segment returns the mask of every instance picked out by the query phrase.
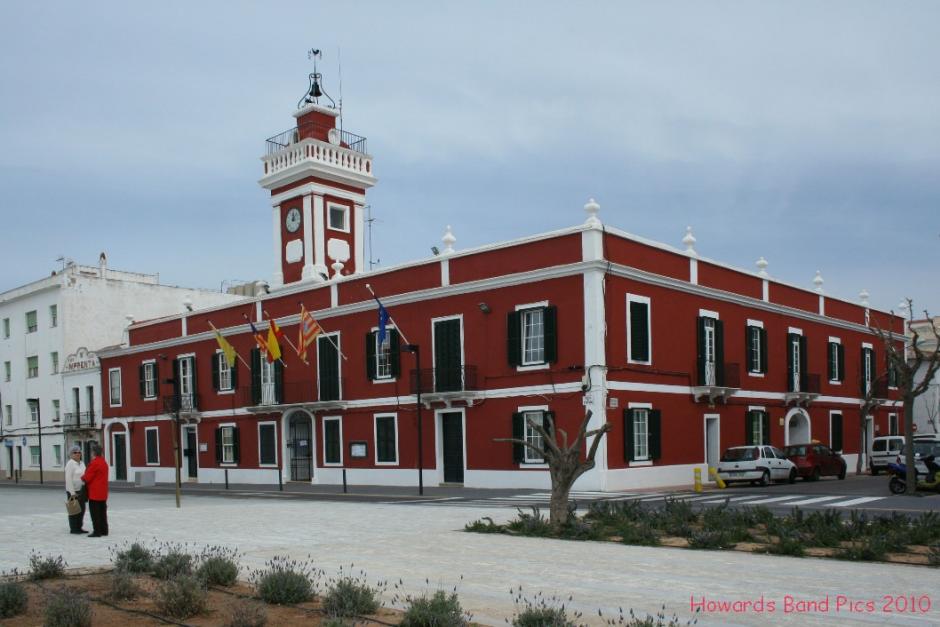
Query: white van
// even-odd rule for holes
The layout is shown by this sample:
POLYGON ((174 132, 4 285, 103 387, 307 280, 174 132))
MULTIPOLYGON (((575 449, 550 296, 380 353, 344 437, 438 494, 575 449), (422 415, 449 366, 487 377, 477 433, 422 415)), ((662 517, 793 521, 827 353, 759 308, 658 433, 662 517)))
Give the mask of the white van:
POLYGON ((879 471, 887 468, 888 463, 894 463, 904 447, 905 440, 904 436, 895 435, 891 436, 880 436, 873 439, 869 457, 869 467, 872 475, 877 475, 879 471))

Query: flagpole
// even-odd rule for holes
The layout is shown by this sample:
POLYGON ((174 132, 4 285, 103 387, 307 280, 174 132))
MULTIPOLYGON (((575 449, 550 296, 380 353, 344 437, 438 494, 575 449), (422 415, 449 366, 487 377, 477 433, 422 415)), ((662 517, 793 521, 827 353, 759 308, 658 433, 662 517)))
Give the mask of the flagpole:
MULTIPOLYGON (((250 366, 241 356, 236 350, 235 352, 236 357, 250 370, 250 366)), ((215 327, 211 321, 207 321, 210 328, 221 336, 221 332, 215 327)))
MULTIPOLYGON (((246 314, 242 313, 243 317, 248 321, 251 328, 252 324, 250 318, 246 314)), ((281 363, 284 368, 288 368, 281 357, 276 360, 281 363)), ((268 352, 266 347, 264 351, 265 359, 267 359, 268 352)), ((257 335, 254 335, 257 345, 258 339, 257 335)), ((268 360, 268 363, 275 363, 272 361, 268 360)), ((259 348, 261 347, 259 343, 259 348)))
MULTIPOLYGON (((299 352, 295 345, 292 343, 287 335, 282 333, 282 337, 295 352, 299 355, 299 352)), ((268 317, 269 321, 274 320, 266 310, 262 312, 268 317)))
MULTIPOLYGON (((346 361, 348 361, 348 359, 336 343, 332 338, 329 332, 324 329, 322 334, 336 349, 341 357, 346 361)), ((305 309, 305 304, 301 301, 299 301, 303 308, 305 309)), ((322 324, 321 327, 322 330, 322 324)))
MULTIPOLYGON (((390 314, 387 309, 384 310, 388 313, 389 319, 392 323, 398 332, 405 344, 411 344, 404 335, 399 325, 395 321, 390 314)), ((367 283, 365 286, 370 293, 379 305, 384 309, 384 306, 378 298, 375 293, 372 289, 370 284, 367 283)))

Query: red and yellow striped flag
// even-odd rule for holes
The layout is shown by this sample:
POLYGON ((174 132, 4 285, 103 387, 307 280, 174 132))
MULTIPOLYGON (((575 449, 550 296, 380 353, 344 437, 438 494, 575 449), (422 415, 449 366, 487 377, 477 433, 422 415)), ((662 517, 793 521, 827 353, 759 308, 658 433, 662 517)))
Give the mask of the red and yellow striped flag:
POLYGON ((297 351, 299 356, 304 363, 308 363, 306 358, 307 349, 314 341, 318 335, 324 332, 321 326, 305 308, 303 303, 300 316, 299 333, 297 351))

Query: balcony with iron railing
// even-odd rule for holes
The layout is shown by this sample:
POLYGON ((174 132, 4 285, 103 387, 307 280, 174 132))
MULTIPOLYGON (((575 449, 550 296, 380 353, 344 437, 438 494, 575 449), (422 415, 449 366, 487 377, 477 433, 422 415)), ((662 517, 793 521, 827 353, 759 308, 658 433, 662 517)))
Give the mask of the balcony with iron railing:
POLYGON ((283 405, 290 405, 310 402, 315 396, 315 384, 306 380, 305 382, 289 382, 278 385, 272 382, 266 382, 259 385, 239 387, 238 392, 243 404, 248 407, 262 408, 283 405))
POLYGON ((696 402, 705 399, 712 405, 719 400, 725 400, 740 389, 740 364, 730 363, 705 362, 698 364, 698 384, 692 387, 693 396, 696 402))
POLYGON ((197 394, 176 394, 163 397, 164 411, 168 413, 194 413, 199 411, 200 401, 200 396, 197 394))
POLYGON ((426 406, 435 401, 441 401, 449 406, 452 401, 459 400, 466 401, 469 405, 473 405, 474 400, 482 396, 478 386, 477 368, 474 364, 452 367, 423 368, 419 371, 412 368, 410 375, 410 390, 413 395, 418 393, 420 379, 420 389, 422 396, 422 401, 426 406))
POLYGON ((316 123, 306 123, 278 134, 266 140, 264 162, 264 176, 268 177, 305 164, 319 164, 366 177, 372 177, 372 160, 367 151, 367 142, 365 138, 343 130, 316 123))
POLYGON ((821 375, 814 373, 793 373, 788 379, 788 392, 784 394, 784 400, 785 404, 792 404, 806 407, 821 394, 821 375))
POLYGON ((62 429, 66 430, 71 430, 95 428, 95 424, 96 412, 92 411, 87 411, 83 412, 68 412, 63 415, 62 429))

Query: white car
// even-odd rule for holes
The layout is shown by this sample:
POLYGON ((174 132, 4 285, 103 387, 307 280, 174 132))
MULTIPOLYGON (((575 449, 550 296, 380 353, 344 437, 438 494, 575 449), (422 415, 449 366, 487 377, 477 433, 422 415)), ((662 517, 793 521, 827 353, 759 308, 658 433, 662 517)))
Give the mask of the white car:
POLYGON ((772 481, 787 481, 792 484, 797 479, 797 470, 795 464, 786 457, 783 451, 768 445, 745 446, 733 447, 726 450, 720 460, 717 471, 718 475, 725 483, 738 482, 745 482, 758 483, 766 486, 772 481))

